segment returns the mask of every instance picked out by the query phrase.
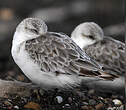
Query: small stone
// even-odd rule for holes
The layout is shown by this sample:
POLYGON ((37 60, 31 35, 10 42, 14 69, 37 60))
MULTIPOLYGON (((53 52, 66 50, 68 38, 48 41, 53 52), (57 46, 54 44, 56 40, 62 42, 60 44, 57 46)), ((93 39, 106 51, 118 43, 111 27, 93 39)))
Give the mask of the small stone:
POLYGON ((65 104, 66 108, 67 107, 71 106, 69 104, 65 104))
POLYGON ((82 102, 82 105, 88 105, 88 103, 86 102, 82 102))
POLYGON ((58 103, 62 103, 63 102, 63 98, 60 96, 56 96, 57 101, 58 103))
POLYGON ((110 107, 108 108, 106 109, 108 110, 115 110, 111 107, 110 107))
POLYGON ((16 109, 20 109, 19 108, 17 105, 13 107, 16 109))
POLYGON ((114 99, 113 102, 115 106, 121 106, 122 104, 122 102, 120 100, 116 99, 114 99))
POLYGON ((73 101, 71 97, 68 97, 68 102, 71 103, 73 102, 71 101, 73 101))
POLYGON ((103 100, 103 97, 98 97, 98 99, 103 100))
POLYGON ((70 109, 71 108, 69 104, 66 104, 63 106, 64 110, 66 109, 70 109))
POLYGON ((95 92, 95 90, 93 89, 89 90, 88 93, 89 95, 93 95, 95 92))
MULTIPOLYGON (((113 107, 112 106, 113 110, 117 110, 117 107, 113 107)), ((120 110, 120 109, 119 108, 119 110, 120 110)))
POLYGON ((34 102, 28 102, 25 106, 24 104, 24 108, 26 108, 36 110, 41 110, 41 108, 39 104, 34 102))
POLYGON ((105 104, 108 104, 112 103, 112 100, 108 98, 107 98, 105 99, 104 100, 105 104))
POLYGON ((89 105, 95 105, 96 103, 97 102, 93 99, 90 99, 89 101, 89 105))
POLYGON ((81 106, 81 109, 84 110, 89 110, 88 107, 89 106, 84 105, 86 106, 81 106))
POLYGON ((104 108, 104 104, 102 103, 100 103, 95 106, 96 110, 100 110, 104 108))
POLYGON ((92 106, 88 106, 88 110, 95 110, 92 106))

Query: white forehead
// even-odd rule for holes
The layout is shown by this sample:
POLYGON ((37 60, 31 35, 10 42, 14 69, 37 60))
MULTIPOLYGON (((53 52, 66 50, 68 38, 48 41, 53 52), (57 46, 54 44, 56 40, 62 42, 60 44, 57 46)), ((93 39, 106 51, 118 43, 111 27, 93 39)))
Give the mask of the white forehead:
POLYGON ((27 18, 25 19, 18 25, 17 30, 21 30, 19 29, 26 27, 40 29, 41 28, 46 31, 47 31, 47 26, 43 20, 38 18, 27 18))
POLYGON ((82 33, 86 35, 101 34, 99 35, 103 36, 103 31, 101 27, 95 23, 93 22, 87 22, 83 23, 77 26, 76 30, 80 33, 82 33))

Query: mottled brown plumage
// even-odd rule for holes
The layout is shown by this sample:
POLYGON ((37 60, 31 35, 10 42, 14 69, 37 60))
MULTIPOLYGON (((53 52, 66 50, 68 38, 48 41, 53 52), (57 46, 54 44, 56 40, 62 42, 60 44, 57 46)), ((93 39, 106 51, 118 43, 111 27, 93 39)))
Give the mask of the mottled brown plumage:
POLYGON ((109 37, 104 37, 103 40, 97 42, 93 44, 83 48, 88 55, 103 65, 104 69, 109 72, 120 75, 122 75, 120 76, 124 75, 125 71, 125 44, 119 41, 113 39, 109 37))
POLYGON ((47 72, 51 72, 61 74, 72 75, 89 76, 93 76, 104 77, 105 79, 111 77, 112 79, 113 76, 104 73, 101 66, 93 60, 84 52, 67 36, 62 34, 54 33, 51 32, 34 39, 26 41, 25 48, 32 60, 40 67, 42 71, 47 72))

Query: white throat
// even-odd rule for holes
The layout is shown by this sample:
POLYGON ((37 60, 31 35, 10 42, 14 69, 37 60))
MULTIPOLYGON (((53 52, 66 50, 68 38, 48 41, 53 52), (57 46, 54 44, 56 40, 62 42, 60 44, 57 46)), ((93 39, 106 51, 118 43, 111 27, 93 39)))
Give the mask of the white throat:
POLYGON ((92 44, 96 42, 92 40, 85 37, 78 36, 76 37, 71 37, 74 42, 82 49, 87 46, 92 44))
POLYGON ((17 55, 17 54, 20 50, 20 48, 23 42, 27 41, 23 38, 26 38, 24 36, 26 35, 24 33, 20 32, 20 33, 16 31, 14 34, 13 40, 12 43, 12 47, 11 52, 13 57, 17 55))
POLYGON ((14 34, 13 41, 12 43, 15 45, 18 44, 16 45, 23 43, 23 42, 28 40, 25 33, 21 32, 17 32, 17 30, 14 34))

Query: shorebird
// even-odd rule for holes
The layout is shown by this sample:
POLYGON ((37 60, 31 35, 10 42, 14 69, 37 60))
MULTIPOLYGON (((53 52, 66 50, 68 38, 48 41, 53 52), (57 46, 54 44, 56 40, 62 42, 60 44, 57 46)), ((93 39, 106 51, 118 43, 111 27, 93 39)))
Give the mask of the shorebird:
POLYGON ((110 90, 115 91, 119 91, 123 89, 124 91, 124 86, 125 82, 124 78, 125 72, 125 44, 110 37, 104 36, 104 33, 101 27, 97 24, 93 22, 86 22, 77 26, 74 30, 71 35, 71 37, 76 44, 82 49, 92 58, 102 65, 107 72, 110 73, 114 74, 119 76, 119 78, 118 78, 113 81, 97 81, 91 84, 90 86, 98 88, 102 87, 107 89, 110 90))
POLYGON ((34 83, 40 86, 44 89, 60 88, 62 89, 63 88, 67 89, 68 88, 72 88, 80 85, 82 79, 89 77, 91 78, 95 78, 98 80, 110 80, 116 77, 112 75, 107 73, 102 70, 102 66, 89 57, 71 38, 64 34, 53 32, 49 32, 47 31, 47 27, 43 20, 36 18, 26 18, 18 25, 14 34, 14 36, 12 44, 12 51, 11 49, 13 59, 20 68, 29 79, 34 83))

